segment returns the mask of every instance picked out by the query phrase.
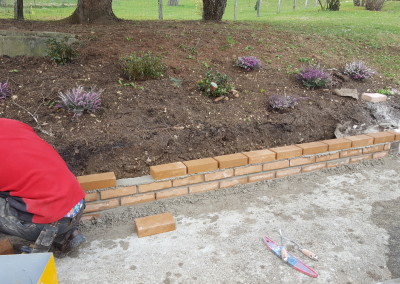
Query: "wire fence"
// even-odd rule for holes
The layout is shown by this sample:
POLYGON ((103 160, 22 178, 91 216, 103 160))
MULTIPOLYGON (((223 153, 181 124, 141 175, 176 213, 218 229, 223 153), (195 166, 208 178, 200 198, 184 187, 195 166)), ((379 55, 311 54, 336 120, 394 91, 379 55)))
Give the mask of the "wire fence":
MULTIPOLYGON (((113 10, 116 16, 123 19, 134 20, 154 20, 158 19, 171 20, 199 20, 202 16, 202 0, 113 0, 113 10), (179 5, 172 5, 177 3, 179 5)), ((265 20, 269 15, 282 13, 286 14, 301 11, 307 11, 319 8, 318 0, 228 0, 223 20, 265 20)), ((56 20, 65 18, 72 14, 77 4, 77 0, 24 0, 24 17, 28 20, 56 20)), ((0 0, 0 18, 14 18, 14 0, 0 0)))

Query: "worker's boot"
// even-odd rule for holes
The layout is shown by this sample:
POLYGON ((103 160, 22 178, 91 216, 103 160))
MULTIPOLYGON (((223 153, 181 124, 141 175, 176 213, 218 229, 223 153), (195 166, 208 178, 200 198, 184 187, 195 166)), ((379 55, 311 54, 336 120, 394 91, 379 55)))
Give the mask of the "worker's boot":
POLYGON ((78 247, 86 241, 86 238, 80 233, 78 229, 75 229, 70 236, 69 243, 70 250, 72 250, 78 247))

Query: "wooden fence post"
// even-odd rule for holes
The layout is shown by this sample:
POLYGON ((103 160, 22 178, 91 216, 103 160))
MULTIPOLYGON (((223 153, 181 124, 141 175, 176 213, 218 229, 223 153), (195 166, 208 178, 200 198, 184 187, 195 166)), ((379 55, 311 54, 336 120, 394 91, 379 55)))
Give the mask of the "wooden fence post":
POLYGON ((159 16, 159 20, 163 20, 163 4, 162 0, 158 0, 158 8, 159 16))
POLYGON ((277 13, 279 14, 280 13, 281 1, 282 0, 278 0, 278 4, 277 13))
POLYGON ((262 0, 258 0, 257 13, 257 17, 260 17, 260 12, 262 0))
POLYGON ((237 20, 237 14, 238 0, 235 0, 234 9, 234 20, 237 20))

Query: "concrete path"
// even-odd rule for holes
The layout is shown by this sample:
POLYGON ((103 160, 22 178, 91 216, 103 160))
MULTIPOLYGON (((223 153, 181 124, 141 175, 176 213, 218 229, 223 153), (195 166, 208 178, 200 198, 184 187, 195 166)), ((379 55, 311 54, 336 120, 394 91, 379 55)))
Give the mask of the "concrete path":
POLYGON ((383 160, 366 162, 362 165, 356 165, 262 183, 252 184, 210 193, 156 202, 142 206, 120 208, 110 211, 95 224, 88 222, 82 227, 89 241, 80 250, 56 261, 60 283, 300 283, 374 283, 400 277, 400 158, 389 157, 383 160), (262 236, 267 235, 278 241, 279 227, 287 235, 319 255, 321 261, 315 262, 303 256, 292 246, 287 247, 319 273, 319 277, 314 279, 295 271, 267 250, 261 240, 262 236), (177 231, 138 239, 134 229, 134 217, 156 214, 163 212, 173 212, 177 222, 177 231))

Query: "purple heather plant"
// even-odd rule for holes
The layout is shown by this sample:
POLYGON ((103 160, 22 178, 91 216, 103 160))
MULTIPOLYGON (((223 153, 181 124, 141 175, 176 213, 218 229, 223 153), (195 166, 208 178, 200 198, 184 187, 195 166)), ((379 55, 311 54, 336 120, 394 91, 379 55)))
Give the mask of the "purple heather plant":
POLYGON ((331 80, 330 75, 326 72, 319 65, 313 66, 315 65, 310 65, 300 70, 300 71, 297 78, 301 81, 303 85, 309 88, 316 88, 323 87, 327 86, 330 82, 331 80))
POLYGON ((3 83, 0 82, 0 99, 4 99, 10 96, 11 96, 11 89, 8 83, 7 82, 3 83))
POLYGON ((345 66, 344 73, 345 74, 349 76, 353 79, 356 80, 365 80, 371 77, 376 73, 375 71, 370 68, 362 61, 354 61, 354 62, 346 64, 345 66))
POLYGON ((82 115, 84 111, 89 111, 93 112, 101 107, 101 95, 103 91, 102 89, 97 89, 93 87, 86 91, 82 86, 77 86, 77 87, 67 91, 64 93, 59 91, 59 95, 60 101, 57 107, 63 108, 74 113, 74 117, 78 117, 82 115))
POLYGON ((253 56, 245 56, 241 57, 238 57, 238 58, 235 65, 246 70, 247 71, 249 71, 261 68, 262 63, 261 62, 260 60, 253 56))
POLYGON ((287 94, 283 95, 274 94, 269 97, 269 99, 268 103, 271 108, 275 110, 284 110, 290 108, 292 108, 298 104, 300 100, 305 99, 307 99, 302 97, 302 98, 286 95, 287 94))

